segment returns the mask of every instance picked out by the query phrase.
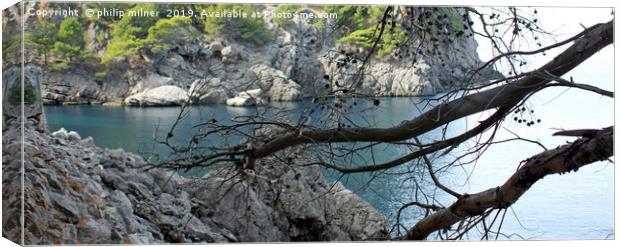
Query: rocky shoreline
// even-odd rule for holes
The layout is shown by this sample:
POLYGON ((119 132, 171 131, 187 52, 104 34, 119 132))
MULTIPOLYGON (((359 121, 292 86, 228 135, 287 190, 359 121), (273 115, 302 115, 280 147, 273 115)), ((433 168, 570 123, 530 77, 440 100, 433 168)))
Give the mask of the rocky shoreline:
POLYGON ((180 177, 176 172, 152 167, 140 156, 118 149, 112 150, 95 146, 92 137, 83 138, 77 133, 62 129, 51 134, 27 126, 22 144, 19 128, 6 128, 3 134, 3 236, 18 243, 21 233, 20 223, 21 201, 20 145, 25 145, 24 176, 25 244, 141 244, 174 243, 322 241, 347 241, 382 240, 387 237, 388 222, 384 216, 339 183, 327 184, 318 166, 298 166, 294 164, 284 164, 276 158, 261 159, 254 172, 242 173, 230 167, 214 168, 203 178, 180 177))
MULTIPOLYGON (((44 104, 94 104, 140 106, 194 104, 227 104, 233 106, 243 106, 274 101, 291 101, 325 95, 353 83, 367 53, 364 49, 336 42, 341 35, 328 25, 320 28, 309 20, 296 18, 288 25, 279 27, 266 18, 267 28, 275 34, 274 38, 266 44, 258 45, 229 38, 206 35, 180 43, 171 43, 169 48, 153 53, 146 53, 120 61, 118 65, 98 75, 98 69, 74 64, 68 68, 56 69, 44 67, 45 75, 42 79, 42 95, 44 104), (261 92, 252 100, 248 100, 247 92, 261 92)), ((470 37, 462 36, 436 47, 434 54, 426 53, 410 56, 401 55, 421 53, 417 49, 430 49, 424 45, 411 44, 385 56, 371 59, 363 71, 364 76, 356 93, 371 96, 408 96, 431 95, 498 78, 502 75, 490 68, 482 70, 472 81, 468 81, 470 72, 479 67, 482 63, 478 57, 476 41, 470 37)), ((106 30, 93 23, 85 29, 86 35, 92 38, 101 32, 107 37, 106 30)), ((88 43, 86 49, 95 54, 103 54, 105 41, 88 43)), ((412 25, 419 13, 414 13, 402 22, 403 26, 412 25)), ((273 11, 274 6, 266 6, 264 11, 273 11)), ((317 11, 309 8, 299 11, 306 12, 317 11)), ((455 15, 462 15, 456 8, 455 15)))

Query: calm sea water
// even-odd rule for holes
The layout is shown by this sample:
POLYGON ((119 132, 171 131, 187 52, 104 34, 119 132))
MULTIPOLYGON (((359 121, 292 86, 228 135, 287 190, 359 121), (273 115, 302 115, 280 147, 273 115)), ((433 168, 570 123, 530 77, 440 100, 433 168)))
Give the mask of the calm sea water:
MULTIPOLYGON (((584 167, 577 172, 561 175, 551 175, 536 183, 505 215, 502 232, 508 235, 499 238, 556 240, 577 239, 605 239, 614 238, 614 165, 608 162, 600 162, 584 167)), ((112 148, 120 148, 147 156, 153 153, 165 153, 164 149, 154 144, 153 137, 162 137, 180 111, 178 107, 163 107, 141 108, 90 106, 46 106, 45 110, 50 129, 55 130, 62 127, 79 132, 83 137, 93 136, 97 145, 112 148)), ((528 112, 517 117, 542 122, 530 127, 508 119, 498 131, 496 140, 512 139, 515 133, 521 137, 536 140, 551 148, 565 143, 572 138, 551 136, 558 129, 599 128, 614 125, 614 100, 575 89, 551 88, 542 91, 527 101, 528 112)), ((459 166, 441 173, 439 178, 446 185, 461 193, 474 193, 500 185, 516 170, 520 161, 542 151, 536 144, 514 141, 493 145, 477 161, 459 166)), ((393 224, 397 210, 412 199, 415 181, 429 189, 429 181, 417 181, 401 176, 395 179, 394 173, 404 172, 416 165, 412 164, 377 174, 359 174, 342 177, 332 171, 324 171, 329 181, 338 179, 388 217, 393 224)), ((352 120, 361 125, 389 127, 414 117, 424 110, 420 98, 383 98, 379 107, 373 107, 371 102, 360 100, 354 110, 373 109, 352 115, 352 120)), ((192 134, 192 125, 215 118, 221 123, 225 123, 235 116, 252 114, 255 108, 242 108, 213 105, 194 107, 175 135, 176 140, 185 140, 192 134)), ((609 90, 614 89, 613 68, 613 59, 609 60, 609 48, 603 51, 604 55, 597 55, 570 73, 577 82, 588 83, 609 90)), ((374 159, 378 162, 390 160, 408 150, 378 146, 372 154, 365 154, 352 160, 341 160, 342 165, 374 159)), ((447 135, 455 135, 472 126, 490 114, 486 112, 453 122, 448 127, 447 135)), ((289 116, 293 121, 298 120, 298 113, 310 106, 309 102, 276 103, 272 106, 292 110, 289 116)), ((402 212, 401 223, 409 228, 418 218, 417 211, 408 208, 402 212)), ((429 191, 436 194, 437 204, 449 205, 455 200, 440 191, 429 191)), ((437 139, 441 133, 437 130, 425 135, 422 140, 437 139)), ((464 143, 454 151, 454 156, 474 143, 464 143)), ((219 139, 212 142, 238 142, 239 138, 219 139)), ((432 160, 438 164, 445 163, 451 156, 432 160)), ((321 119, 317 116, 310 121, 318 124, 321 119)), ((470 239, 478 239, 473 233, 470 239)), ((488 137, 488 133, 480 138, 488 137)))

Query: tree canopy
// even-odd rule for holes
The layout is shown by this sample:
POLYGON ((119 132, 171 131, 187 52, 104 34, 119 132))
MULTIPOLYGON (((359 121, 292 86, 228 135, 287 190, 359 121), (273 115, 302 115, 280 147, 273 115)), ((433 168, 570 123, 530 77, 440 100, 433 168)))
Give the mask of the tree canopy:
POLYGON ((84 57, 88 55, 88 53, 84 51, 84 47, 85 43, 84 38, 84 34, 82 26, 78 19, 74 17, 70 17, 62 21, 59 28, 56 41, 54 44, 54 51, 59 54, 70 62, 72 62, 76 60, 84 57))

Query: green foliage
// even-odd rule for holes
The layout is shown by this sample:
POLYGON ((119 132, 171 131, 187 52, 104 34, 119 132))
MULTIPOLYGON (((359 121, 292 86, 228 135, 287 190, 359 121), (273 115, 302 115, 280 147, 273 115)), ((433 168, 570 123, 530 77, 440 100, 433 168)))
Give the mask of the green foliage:
POLYGON ((275 15, 273 19, 273 22, 283 27, 288 25, 288 24, 292 23, 292 15, 298 11, 301 7, 300 5, 292 5, 282 4, 277 7, 275 11, 275 15))
POLYGON ((64 61, 54 61, 54 63, 49 67, 53 70, 57 70, 56 71, 68 68, 69 67, 69 63, 64 61))
MULTIPOLYGON (((22 101, 21 100, 21 92, 22 88, 21 85, 17 86, 18 85, 11 87, 9 90, 8 100, 9 104, 14 105, 20 105, 22 101)), ((29 105, 34 103, 36 100, 35 86, 29 84, 24 87, 24 103, 29 105)))
MULTIPOLYGON (((379 34, 377 27, 384 15, 385 7, 371 6, 325 6, 324 9, 327 12, 337 13, 338 17, 337 24, 341 29, 344 34, 337 42, 369 48, 373 46, 379 34)), ((378 57, 382 57, 390 53, 406 40, 406 34, 401 28, 399 23, 393 22, 393 25, 386 24, 385 29, 377 45, 376 54, 378 57)))
POLYGON ((95 40, 99 43, 104 43, 105 39, 105 32, 100 30, 99 30, 96 35, 95 40))
POLYGON ((183 43, 188 40, 196 39, 201 34, 195 30, 192 25, 192 21, 190 17, 180 16, 175 16, 169 19, 161 19, 153 26, 148 31, 148 35, 146 39, 146 42, 154 53, 161 49, 166 49, 177 44, 183 43))
POLYGON ((313 26, 320 29, 323 28, 325 28, 326 25, 325 20, 320 20, 318 21, 313 23, 312 26, 313 26))
POLYGON ((108 70, 104 70, 102 71, 98 71, 95 73, 95 77, 98 78, 103 78, 107 76, 108 72, 108 70))
MULTIPOLYGON (((396 27, 392 30, 388 30, 386 29, 380 39, 376 49, 377 55, 378 57, 382 57, 388 54, 398 47, 401 43, 405 41, 406 37, 406 33, 401 30, 400 27, 396 28, 396 27)), ((372 27, 372 28, 363 29, 355 31, 349 34, 338 39, 337 42, 358 45, 365 48, 372 48, 377 38, 379 32, 376 28, 372 27)))
POLYGON ((442 7, 441 10, 448 18, 449 23, 452 29, 457 32, 459 31, 463 31, 465 26, 465 25, 461 17, 456 13, 454 9, 445 7, 442 7))
MULTIPOLYGON (((125 15, 121 20, 115 23, 111 31, 111 38, 110 42, 106 48, 106 53, 102 58, 102 62, 106 63, 117 57, 126 57, 134 54, 145 46, 149 28, 155 24, 159 19, 159 17, 143 16, 140 17, 125 15)), ((154 11, 158 10, 158 6, 155 4, 137 4, 129 10, 137 11, 141 9, 145 11, 154 11)))
POLYGON ((83 28, 77 18, 71 17, 66 19, 61 22, 56 41, 54 44, 54 51, 66 59, 70 62, 72 62, 76 59, 81 59, 86 57, 89 55, 88 52, 84 51, 84 43, 85 45, 83 28))
POLYGON ((342 29, 346 33, 354 32, 354 31, 376 25, 383 15, 384 7, 372 6, 359 6, 343 5, 339 6, 327 5, 323 8, 326 13, 333 13, 337 14, 338 18, 336 21, 336 25, 342 29))
POLYGON ((47 64, 48 60, 48 56, 50 52, 54 49, 57 33, 58 35, 58 30, 54 24, 49 22, 45 20, 42 20, 35 23, 27 33, 26 39, 29 44, 32 44, 39 54, 43 55, 45 64, 47 64))
POLYGON ((224 35, 233 38, 241 39, 259 44, 263 44, 272 39, 275 34, 273 31, 267 30, 264 20, 259 16, 252 15, 253 13, 261 10, 256 7, 249 5, 234 5, 219 4, 215 5, 201 5, 199 8, 201 9, 200 13, 230 13, 234 12, 241 13, 246 13, 247 17, 230 18, 226 17, 206 18, 204 22, 204 29, 207 33, 219 35, 224 35))
POLYGON ((2 49, 3 63, 7 62, 13 59, 17 59, 17 57, 21 52, 21 34, 14 28, 9 28, 5 27, 2 31, 2 49))

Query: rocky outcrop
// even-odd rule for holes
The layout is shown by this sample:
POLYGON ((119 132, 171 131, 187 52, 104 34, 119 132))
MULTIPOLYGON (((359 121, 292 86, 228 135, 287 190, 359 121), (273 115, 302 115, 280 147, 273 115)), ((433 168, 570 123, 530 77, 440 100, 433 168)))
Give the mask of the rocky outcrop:
POLYGON ((75 66, 65 70, 52 70, 48 69, 43 71, 41 81, 42 98, 44 104, 98 104, 110 101, 122 101, 129 90, 131 86, 125 78, 111 75, 104 78, 100 78, 96 76, 96 71, 83 68, 79 66, 75 66))
POLYGON ((372 207, 371 206, 350 190, 346 189, 342 183, 338 181, 329 186, 334 196, 336 203, 336 214, 339 222, 344 231, 356 236, 360 239, 370 239, 381 240, 385 238, 384 233, 375 230, 385 227, 385 220, 383 216, 378 214, 373 213, 367 210, 372 207), (365 222, 362 224, 358 224, 361 222, 365 222))
POLYGON ((124 101, 125 104, 131 106, 164 106, 181 105, 190 101, 186 91, 178 87, 174 86, 166 85, 168 86, 162 86, 151 89, 147 89, 140 93, 135 94, 126 98, 124 101))
POLYGON ((46 119, 43 110, 43 105, 41 99, 41 79, 43 72, 38 66, 31 64, 27 64, 24 66, 12 66, 7 68, 3 68, 2 73, 2 110, 3 132, 12 126, 19 126, 22 121, 22 116, 25 121, 24 125, 35 129, 41 132, 46 132, 47 128, 46 119))
MULTIPOLYGON (((49 135, 26 128, 24 139, 25 161, 24 188, 25 244, 137 244, 226 242, 340 241, 385 239, 387 232, 387 222, 383 216, 362 200, 339 185, 333 186, 326 183, 318 166, 299 166, 283 163, 277 158, 268 158, 258 161, 256 170, 242 172, 226 167, 214 169, 202 178, 181 177, 175 172, 151 167, 139 156, 119 150, 112 150, 96 147, 91 137, 82 139, 76 132, 61 130, 49 135)), ((19 128, 9 128, 3 135, 3 236, 15 241, 20 239, 21 232, 20 215, 21 211, 20 148, 22 141, 19 128)))

